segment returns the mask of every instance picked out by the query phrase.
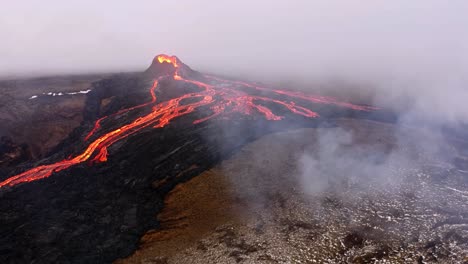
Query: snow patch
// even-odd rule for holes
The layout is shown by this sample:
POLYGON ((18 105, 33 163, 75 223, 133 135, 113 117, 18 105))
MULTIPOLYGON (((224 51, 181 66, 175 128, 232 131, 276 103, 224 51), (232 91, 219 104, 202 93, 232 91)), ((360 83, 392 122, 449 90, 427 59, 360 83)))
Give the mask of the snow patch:
MULTIPOLYGON (((56 93, 54 92, 46 92, 42 93, 42 95, 53 96, 53 97, 57 96, 68 95, 85 94, 89 93, 92 90, 90 89, 86 90, 85 90, 74 92, 63 93, 61 92, 56 93)), ((34 95, 29 98, 30 99, 34 99, 38 97, 38 95, 34 95)))

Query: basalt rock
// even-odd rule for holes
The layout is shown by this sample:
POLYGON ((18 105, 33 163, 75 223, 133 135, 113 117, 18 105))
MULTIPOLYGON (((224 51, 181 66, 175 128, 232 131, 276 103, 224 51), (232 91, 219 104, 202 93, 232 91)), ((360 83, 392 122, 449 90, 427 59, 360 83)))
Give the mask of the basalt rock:
POLYGON ((0 139, 0 167, 10 167, 29 160, 31 159, 31 155, 30 150, 27 144, 19 144, 15 143, 12 139, 6 136, 2 136, 0 139))
POLYGON ((376 119, 389 117, 385 111, 378 113, 347 108, 333 103, 318 105, 304 99, 297 99, 297 103, 291 103, 288 95, 250 89, 252 93, 257 93, 252 99, 235 90, 223 99, 224 93, 196 95, 197 91, 206 91, 196 82, 203 81, 203 76, 187 67, 173 56, 157 62, 141 75, 120 75, 94 83, 92 91, 87 96, 83 113, 84 121, 46 158, 35 164, 25 164, 16 169, 16 174, 41 165, 68 161, 77 153, 83 153, 90 144, 99 144, 101 137, 135 122, 168 104, 176 102, 180 108, 169 108, 168 113, 173 115, 164 117, 165 112, 155 116, 157 121, 115 141, 106 148, 106 160, 88 160, 62 170, 54 170, 49 177, 0 188, 0 263, 107 263, 130 254, 136 249, 140 238, 147 230, 159 227, 155 216, 161 209, 164 196, 179 183, 184 182, 206 170, 237 151, 240 147, 268 133, 299 127, 333 126, 333 118, 346 117, 376 119), (159 105, 144 105, 151 100, 147 94, 155 77, 160 82, 156 92, 159 105), (188 107, 202 100, 217 100, 222 98, 226 104, 213 108, 210 102, 195 109, 188 107), (92 129, 95 119, 113 115, 101 123, 98 131, 87 141, 85 136, 92 129), (136 110, 114 115, 120 110, 134 105, 143 105, 136 110), (322 114, 321 118, 312 118, 306 106, 322 114), (232 111, 226 116, 214 114, 223 107, 232 111), (178 96, 191 93, 195 94, 177 102, 178 96), (247 98, 246 109, 242 102, 238 101, 247 98), (180 67, 180 71, 175 71, 174 63, 180 67), (164 123, 168 118, 172 122, 164 123), (193 120, 205 120, 200 123, 193 120), (177 118, 172 120, 174 114, 177 118))

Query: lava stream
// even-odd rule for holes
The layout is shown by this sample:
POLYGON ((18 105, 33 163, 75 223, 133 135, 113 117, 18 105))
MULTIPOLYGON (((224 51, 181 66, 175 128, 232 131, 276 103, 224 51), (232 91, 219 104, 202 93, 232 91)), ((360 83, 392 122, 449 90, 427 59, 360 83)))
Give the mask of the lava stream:
POLYGON ((155 80, 150 90, 151 100, 146 103, 121 110, 108 116, 102 117, 96 121, 93 128, 85 137, 86 142, 101 129, 101 124, 105 119, 129 112, 142 107, 151 106, 152 111, 148 114, 137 118, 132 122, 121 127, 104 133, 91 142, 82 153, 70 158, 47 165, 41 165, 9 178, 0 183, 0 188, 6 186, 12 186, 45 178, 50 176, 54 173, 88 161, 92 163, 107 161, 108 149, 114 143, 140 131, 145 128, 163 128, 176 118, 193 112, 202 106, 208 106, 212 113, 206 117, 192 121, 196 124, 206 121, 222 114, 226 115, 235 112, 249 115, 255 112, 259 113, 269 120, 280 120, 284 117, 276 114, 264 104, 259 104, 258 102, 270 103, 282 106, 294 114, 301 115, 305 117, 314 118, 319 116, 317 113, 290 100, 283 100, 260 96, 250 95, 237 88, 243 87, 273 93, 295 99, 300 99, 315 103, 330 104, 361 111, 370 111, 376 108, 358 105, 338 101, 332 98, 319 96, 312 96, 297 92, 281 90, 274 90, 244 82, 221 79, 213 76, 205 76, 211 83, 205 82, 184 76, 181 72, 181 62, 174 56, 160 55, 155 58, 155 63, 172 65, 173 69, 172 76, 162 76, 155 80), (198 86, 201 91, 186 94, 158 104, 155 92, 161 79, 171 77, 176 81, 188 83, 198 86), (181 104, 187 98, 201 98, 193 103, 181 104))

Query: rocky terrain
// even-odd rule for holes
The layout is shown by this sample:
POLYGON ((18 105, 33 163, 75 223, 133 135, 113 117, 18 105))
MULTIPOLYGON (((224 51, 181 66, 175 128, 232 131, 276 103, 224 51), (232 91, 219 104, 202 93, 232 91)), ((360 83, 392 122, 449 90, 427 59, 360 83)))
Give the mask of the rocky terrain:
MULTIPOLYGON (((337 121, 337 127, 303 129, 269 135, 245 146, 232 157, 171 191, 165 201, 165 207, 158 216, 161 228, 148 232, 142 239, 140 249, 130 257, 116 263, 466 263, 468 259, 468 188, 467 173, 441 159, 429 159, 427 154, 415 144, 404 144, 395 138, 395 125, 369 121, 343 119, 337 121), (411 165, 403 160, 394 160, 388 156, 385 160, 377 161, 393 179, 383 179, 378 175, 366 175, 365 170, 356 165, 347 175, 331 167, 329 172, 338 174, 326 178, 330 184, 319 190, 311 190, 303 186, 305 181, 300 162, 300 156, 318 154, 321 150, 318 142, 324 131, 328 132, 343 129, 353 135, 352 143, 338 146, 340 152, 353 151, 365 148, 369 156, 390 150, 415 157, 411 165)), ((409 142, 420 142, 414 138, 418 130, 408 129, 397 133, 407 138, 409 142)), ((453 146, 447 146, 445 150, 455 155, 460 151, 453 146)))
MULTIPOLYGON (((466 137, 455 134, 435 160, 417 145, 418 132, 393 133, 397 116, 384 110, 351 104, 324 97, 309 97, 293 91, 274 91, 247 83, 204 76, 172 57, 163 55, 155 58, 151 67, 144 73, 119 74, 105 78, 93 77, 83 94, 64 95, 62 90, 28 99, 39 93, 28 94, 21 100, 37 104, 37 109, 28 107, 24 115, 38 120, 29 137, 21 135, 28 132, 28 122, 10 123, 19 133, 8 132, 1 144, 3 166, 0 175, 0 262, 5 263, 108 263, 112 262, 175 263, 263 262, 267 263, 320 262, 418 261, 465 262, 466 232, 466 137), (356 136, 352 141, 342 141, 339 133, 328 140, 340 159, 320 160, 331 153, 314 153, 323 131, 340 127, 356 136), (370 177, 383 167, 386 177, 370 177), (48 122, 26 114, 39 112, 48 122), (393 159, 391 153, 401 154, 406 159, 393 159), (305 175, 322 175, 311 182, 305 175), (373 164, 368 171, 357 168, 367 164, 373 164), (365 146, 355 154, 352 146, 365 146), (307 128, 284 134, 271 133, 307 128), (51 138, 53 143, 41 141, 40 137, 51 138), (55 137, 51 130, 61 130, 55 137), (302 168, 296 163, 304 159, 302 168), (19 181, 7 182, 17 176, 19 181), (308 169, 304 164, 316 164, 308 169)), ((1 115, 9 118, 19 106, 6 100, 1 115)))
MULTIPOLYGON (((0 130, 0 135, 13 144, 27 146, 28 154, 34 161, 48 154, 57 144, 68 136, 72 130, 79 126, 83 119, 83 111, 85 104, 86 94, 76 92, 85 91, 91 88, 93 82, 98 81, 107 75, 77 75, 75 76, 59 76, 14 80, 0 80, 0 123, 2 124, 0 130), (66 93, 76 93, 72 95, 66 93)), ((18 161, 22 161, 23 157, 18 157, 18 161)), ((15 158, 10 155, 10 160, 15 158)))

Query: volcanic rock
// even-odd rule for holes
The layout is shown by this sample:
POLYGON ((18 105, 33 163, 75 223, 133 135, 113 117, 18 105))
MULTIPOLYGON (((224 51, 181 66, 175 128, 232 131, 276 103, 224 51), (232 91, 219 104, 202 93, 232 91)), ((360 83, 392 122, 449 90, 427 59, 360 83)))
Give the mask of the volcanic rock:
MULTIPOLYGON (((164 196, 180 184, 186 182, 236 153, 246 144, 267 134, 297 128, 334 127, 338 118, 367 119, 393 123, 395 116, 383 110, 365 105, 356 105, 321 96, 311 96, 292 91, 274 90, 252 84, 203 75, 192 70, 174 56, 158 55, 147 71, 141 74, 122 74, 94 82, 80 109, 84 114, 76 116, 81 125, 68 131, 68 136, 40 161, 19 164, 14 171, 3 176, 0 192, 0 262, 5 263, 107 263, 128 256, 137 249, 140 238, 149 230, 156 230, 161 226, 156 217, 163 207, 164 196)), ((227 245, 236 249, 229 253, 238 261, 243 261, 247 255, 262 251, 264 245, 256 245, 238 237, 235 232, 224 227, 216 234, 227 245)), ((302 221, 286 221, 291 231, 314 228, 315 224, 302 221)), ((286 196, 273 193, 269 197, 283 208, 288 208, 286 196)), ((255 225, 258 233, 263 232, 261 223, 255 225)), ((54 108, 62 119, 64 111, 54 108)))
POLYGON ((31 159, 31 155, 28 145, 24 144, 19 145, 13 142, 12 139, 6 136, 2 136, 0 139, 0 167, 10 167, 31 159))

